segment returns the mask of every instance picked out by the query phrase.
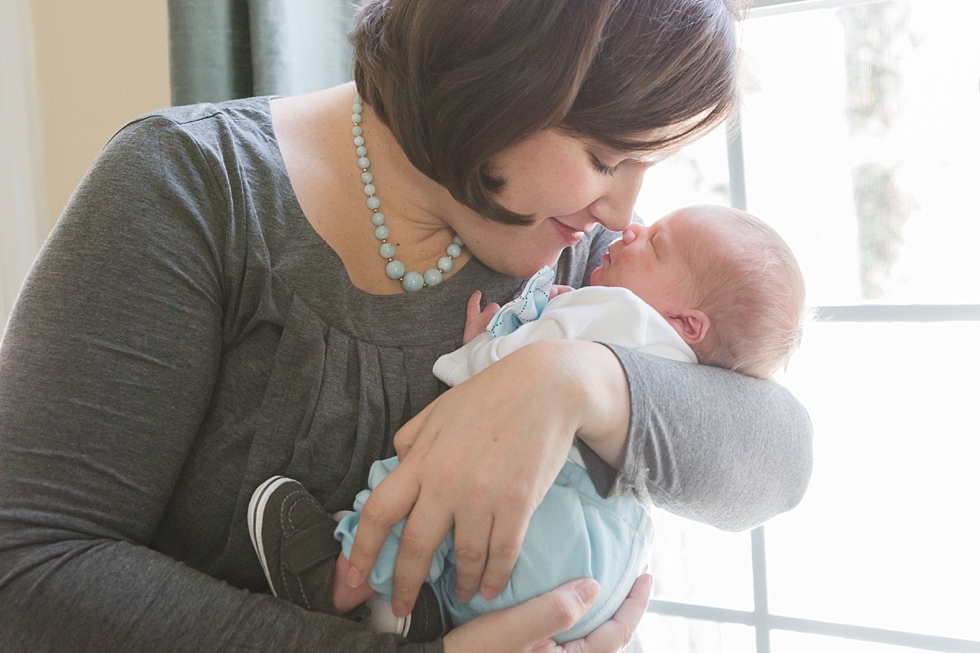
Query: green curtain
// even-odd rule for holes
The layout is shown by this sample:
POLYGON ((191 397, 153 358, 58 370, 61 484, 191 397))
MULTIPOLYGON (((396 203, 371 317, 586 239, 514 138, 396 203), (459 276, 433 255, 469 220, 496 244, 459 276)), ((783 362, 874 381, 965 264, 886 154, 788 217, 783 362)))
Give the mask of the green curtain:
POLYGON ((347 37, 355 6, 344 0, 168 0, 170 43, 171 100, 174 105, 216 101, 259 95, 292 95, 322 89, 351 80, 350 50, 347 37))

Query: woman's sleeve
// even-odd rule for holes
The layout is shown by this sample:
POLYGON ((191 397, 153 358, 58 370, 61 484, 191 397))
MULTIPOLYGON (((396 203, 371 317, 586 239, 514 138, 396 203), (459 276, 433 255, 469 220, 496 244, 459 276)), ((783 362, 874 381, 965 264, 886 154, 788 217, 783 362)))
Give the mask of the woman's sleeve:
MULTIPOLYGON (((401 648, 397 638, 370 634, 349 622, 306 611, 271 597, 232 587, 152 549, 152 537, 181 474, 210 400, 222 353, 223 301, 228 286, 228 194, 211 173, 207 160, 187 135, 161 118, 150 118, 122 131, 106 148, 80 186, 38 258, 20 294, 0 349, 0 651, 142 652, 207 651, 393 651, 401 648)), ((441 652, 441 643, 403 648, 441 652)))

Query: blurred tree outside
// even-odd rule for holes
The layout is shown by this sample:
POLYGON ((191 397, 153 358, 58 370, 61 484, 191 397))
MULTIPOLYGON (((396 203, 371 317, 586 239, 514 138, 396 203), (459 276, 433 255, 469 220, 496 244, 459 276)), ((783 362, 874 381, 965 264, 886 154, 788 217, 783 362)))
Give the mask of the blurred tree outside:
POLYGON ((911 9, 908 0, 893 0, 843 8, 837 14, 844 28, 847 92, 846 116, 852 137, 868 148, 852 171, 855 208, 858 224, 861 295, 865 300, 886 298, 888 276, 900 254, 903 243, 903 227, 917 207, 914 198, 900 187, 897 178, 902 161, 888 153, 888 139, 897 118, 902 110, 904 94, 901 62, 917 44, 911 26, 911 9))

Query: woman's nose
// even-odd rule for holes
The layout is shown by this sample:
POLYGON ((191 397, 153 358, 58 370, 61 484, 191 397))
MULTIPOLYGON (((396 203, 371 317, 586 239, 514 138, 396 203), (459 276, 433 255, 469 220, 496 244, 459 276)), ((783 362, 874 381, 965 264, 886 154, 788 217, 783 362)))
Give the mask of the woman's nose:
POLYGON ((623 170, 604 190, 603 195, 592 204, 591 209, 593 217, 606 228, 612 231, 624 231, 632 223, 633 211, 643 180, 643 170, 623 170))
POLYGON ((636 239, 638 235, 638 231, 642 228, 640 224, 632 223, 622 230, 622 239, 625 245, 628 245, 636 239))

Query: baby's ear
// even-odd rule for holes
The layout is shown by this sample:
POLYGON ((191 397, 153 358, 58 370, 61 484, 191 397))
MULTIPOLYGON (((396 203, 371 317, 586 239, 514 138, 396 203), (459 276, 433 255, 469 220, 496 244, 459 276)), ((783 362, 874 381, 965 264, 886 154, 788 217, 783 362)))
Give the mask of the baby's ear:
POLYGON ((710 327, 710 320, 704 312, 698 309, 691 308, 672 311, 664 316, 688 345, 692 346, 702 341, 705 337, 710 327))

